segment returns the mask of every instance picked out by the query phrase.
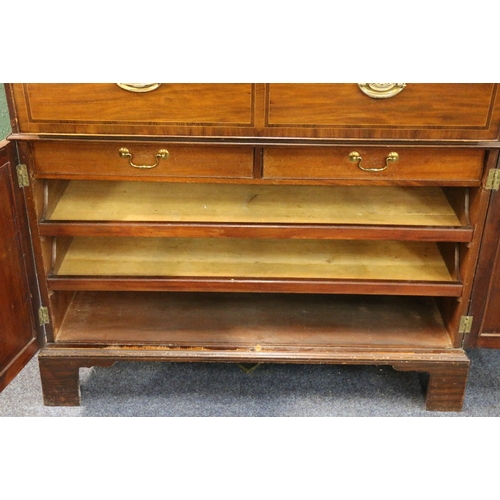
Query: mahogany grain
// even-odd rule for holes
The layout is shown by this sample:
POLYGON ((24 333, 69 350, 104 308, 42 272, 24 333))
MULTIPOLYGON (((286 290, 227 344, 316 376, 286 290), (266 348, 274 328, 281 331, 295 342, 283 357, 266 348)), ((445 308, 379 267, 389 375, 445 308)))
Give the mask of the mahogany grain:
POLYGON ((35 283, 31 246, 27 234, 27 225, 24 201, 18 187, 15 171, 16 162, 14 156, 13 145, 3 140, 0 144, 0 308, 0 392, 10 382, 39 349, 41 341, 41 332, 34 322, 38 301, 34 287, 35 283))

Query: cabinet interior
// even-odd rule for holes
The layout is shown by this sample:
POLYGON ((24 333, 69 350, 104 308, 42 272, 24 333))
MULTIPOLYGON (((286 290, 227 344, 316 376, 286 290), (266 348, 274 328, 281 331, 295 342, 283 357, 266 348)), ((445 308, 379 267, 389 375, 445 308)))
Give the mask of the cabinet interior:
POLYGON ((54 321, 54 337, 57 342, 166 343, 202 346, 211 342, 252 344, 264 342, 305 345, 407 345, 442 348, 456 344, 449 331, 448 319, 462 293, 460 270, 462 247, 471 241, 473 232, 470 217, 470 188, 438 186, 345 186, 107 181, 48 179, 39 181, 38 211, 54 321), (129 316, 135 308, 151 311, 148 315, 138 313, 143 324, 137 325, 129 316), (214 332, 210 322, 216 317, 229 325, 214 332), (181 326, 188 316, 199 326, 181 326), (252 317, 264 318, 257 324, 252 317), (180 320, 172 322, 171 313, 180 320))

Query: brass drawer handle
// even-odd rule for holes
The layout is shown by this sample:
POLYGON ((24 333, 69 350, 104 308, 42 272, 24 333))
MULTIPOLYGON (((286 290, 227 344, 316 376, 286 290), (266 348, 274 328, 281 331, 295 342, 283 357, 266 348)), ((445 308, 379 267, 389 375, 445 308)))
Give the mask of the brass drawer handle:
POLYGON ((153 91, 160 87, 161 83, 116 83, 119 87, 127 91, 137 93, 144 93, 153 91))
POLYGON ((406 85, 405 83, 358 83, 360 90, 365 94, 372 98, 379 99, 392 97, 396 95, 402 91, 406 85))
POLYGON ((362 163, 362 157, 357 151, 353 151, 348 156, 350 161, 358 164, 358 167, 362 170, 366 172, 377 172, 384 171, 388 167, 390 162, 398 161, 399 157, 398 152, 391 152, 386 158, 384 167, 378 168, 364 168, 361 163, 362 163))
POLYGON ((168 158, 169 154, 168 150, 164 149, 160 149, 156 155, 155 154, 156 161, 154 165, 137 165, 132 162, 132 155, 127 148, 120 148, 119 153, 120 157, 129 159, 129 163, 132 167, 142 169, 151 169, 156 167, 159 163, 160 159, 164 159, 168 158))

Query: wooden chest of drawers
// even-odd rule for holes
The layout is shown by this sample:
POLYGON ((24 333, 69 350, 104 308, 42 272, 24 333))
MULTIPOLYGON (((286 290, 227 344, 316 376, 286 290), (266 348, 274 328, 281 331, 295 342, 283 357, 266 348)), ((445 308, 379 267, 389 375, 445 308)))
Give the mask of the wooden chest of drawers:
MULTIPOLYGON (((43 343, 39 358, 45 402, 49 405, 79 405, 78 367, 110 364, 118 360, 382 364, 402 370, 428 373, 427 409, 460 410, 470 363, 463 348, 485 343, 477 320, 471 327, 471 307, 486 317, 484 302, 478 298, 489 286, 490 273, 477 267, 491 264, 498 217, 490 209, 496 202, 500 104, 494 84, 14 84, 7 87, 13 122, 12 143, 3 154, 5 175, 18 165, 20 188, 12 187, 20 212, 26 204, 26 222, 11 228, 13 234, 30 226, 34 260, 28 265, 26 283, 15 285, 31 292, 29 304, 37 316, 21 344, 12 343, 1 379, 4 386, 43 343)), ((8 227, 14 217, 6 215, 1 225, 8 227)), ((8 274, 1 279, 10 283, 16 279, 8 274)))

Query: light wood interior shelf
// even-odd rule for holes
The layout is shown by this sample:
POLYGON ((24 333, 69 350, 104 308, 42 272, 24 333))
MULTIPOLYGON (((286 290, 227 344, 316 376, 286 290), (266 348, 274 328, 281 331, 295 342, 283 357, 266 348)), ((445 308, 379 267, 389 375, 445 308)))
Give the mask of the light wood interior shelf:
POLYGON ((437 245, 431 242, 391 241, 303 240, 189 238, 134 238, 78 237, 65 241, 56 257, 55 275, 72 276, 109 276, 234 277, 336 279, 442 281, 449 282, 454 280, 437 245))
POLYGON ((392 297, 380 296, 367 298, 359 296, 260 294, 113 292, 76 292, 57 336, 58 343, 70 342, 116 344, 130 344, 159 343, 165 346, 205 349, 230 347, 243 349, 276 348, 293 345, 297 348, 370 346, 374 349, 394 347, 437 349, 450 348, 452 344, 434 299, 418 297, 392 297))
POLYGON ((463 225, 440 187, 315 186, 195 184, 140 182, 70 181, 64 189, 48 187, 48 195, 46 219, 52 221, 124 221, 239 223, 338 224, 396 225, 415 226, 443 226, 454 227, 463 225))

